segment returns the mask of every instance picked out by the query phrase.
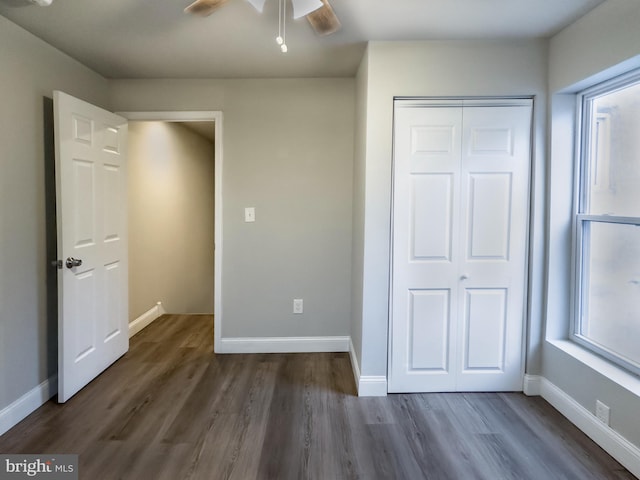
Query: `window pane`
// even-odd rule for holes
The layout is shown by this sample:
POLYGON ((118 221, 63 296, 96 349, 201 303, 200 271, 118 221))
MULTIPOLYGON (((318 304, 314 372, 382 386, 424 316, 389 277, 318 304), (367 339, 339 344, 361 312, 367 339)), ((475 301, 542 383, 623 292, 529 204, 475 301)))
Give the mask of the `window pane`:
POLYGON ((614 92, 595 97, 591 101, 590 133, 587 159, 588 163, 588 175, 587 205, 582 209, 584 213, 626 216, 640 216, 640 141, 640 83, 614 92))
POLYGON ((585 247, 583 251, 583 269, 584 273, 583 298, 583 319, 577 333, 598 344, 640 365, 640 226, 624 224, 593 222, 584 222, 585 234, 585 247))

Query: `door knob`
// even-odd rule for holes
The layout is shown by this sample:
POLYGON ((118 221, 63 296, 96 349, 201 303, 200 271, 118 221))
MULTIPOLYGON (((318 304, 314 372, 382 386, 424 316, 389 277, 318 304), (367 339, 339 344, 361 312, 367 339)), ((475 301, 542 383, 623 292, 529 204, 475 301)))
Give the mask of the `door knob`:
POLYGON ((65 263, 67 268, 69 269, 83 265, 82 264, 82 260, 80 259, 76 259, 72 257, 68 257, 65 263))

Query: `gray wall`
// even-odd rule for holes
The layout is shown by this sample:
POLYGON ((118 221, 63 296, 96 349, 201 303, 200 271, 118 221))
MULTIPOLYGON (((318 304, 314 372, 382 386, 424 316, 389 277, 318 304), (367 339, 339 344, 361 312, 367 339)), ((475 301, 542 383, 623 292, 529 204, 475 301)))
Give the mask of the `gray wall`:
POLYGON ((214 144, 178 123, 168 122, 129 122, 128 190, 129 236, 129 320, 133 320, 160 302, 168 313, 213 313, 214 263, 214 144))
POLYGON ((224 256, 223 336, 349 336, 351 289, 351 216, 353 157, 354 79, 142 81, 108 81, 0 16, 0 90, 4 107, 0 111, 0 185, 0 409, 8 406, 56 373, 57 366, 56 335, 57 327, 47 315, 43 98, 58 89, 112 111, 187 110, 223 110, 224 116, 224 256), (292 298, 305 298, 305 315, 292 316, 292 298), (243 223, 243 207, 256 206, 257 223, 243 223))
POLYGON ((589 411, 594 412, 597 398, 611 407, 611 427, 636 446, 640 448, 640 381, 637 376, 627 374, 566 341, 569 328, 571 295, 571 238, 573 163, 573 133, 575 129, 575 92, 609 77, 640 65, 640 4, 636 0, 617 0, 606 2, 551 39, 549 81, 552 97, 551 114, 551 135, 549 226, 549 281, 547 297, 546 326, 546 341, 544 345, 542 375, 589 411))
POLYGON ((43 97, 52 97, 52 91, 58 89, 104 107, 108 107, 108 84, 106 80, 0 16, 0 98, 2 105, 0 109, 0 354, 0 410, 43 382, 57 371, 56 333, 57 326, 48 323, 46 311, 46 281, 47 263, 45 245, 45 183, 43 97))
POLYGON ((223 180, 222 337, 348 336, 351 302, 351 211, 352 193, 354 104, 354 79, 311 79, 257 80, 163 80, 159 81, 125 80, 111 82, 111 97, 114 109, 120 111, 177 110, 220 110, 224 112, 222 147, 224 152, 223 180), (304 315, 292 315, 293 298, 304 298, 304 315), (256 223, 244 223, 244 208, 250 206, 256 208, 256 223))
POLYGON ((359 128, 365 128, 366 135, 358 135, 356 164, 360 164, 364 154, 364 167, 357 168, 355 185, 364 184, 364 211, 358 206, 357 217, 364 225, 363 244, 354 246, 354 251, 363 251, 362 284, 362 317, 352 319, 352 326, 357 330, 361 325, 362 350, 358 359, 363 376, 386 376, 387 366, 390 218, 393 100, 394 96, 484 96, 535 95, 534 155, 533 178, 535 193, 533 208, 532 277, 530 283, 531 308, 529 322, 527 372, 538 373, 540 366, 540 346, 542 339, 542 308, 544 249, 544 199, 547 42, 540 40, 528 41, 422 42, 407 43, 373 42, 369 44, 366 68, 368 73, 360 72, 358 83, 359 96, 366 95, 367 105, 358 109, 359 128))
POLYGON ((607 70, 617 66, 622 70, 631 68, 634 64, 634 59, 638 54, 638 45, 640 14, 640 6, 636 0, 609 0, 559 33, 551 39, 549 57, 549 92, 554 93, 571 86, 578 87, 594 83, 608 76, 607 70))
POLYGON ((547 77, 547 42, 465 42, 371 43, 356 79, 107 81, 0 16, 0 88, 3 104, 0 115, 0 409, 7 406, 55 373, 55 328, 46 321, 46 290, 43 99, 56 88, 111 110, 224 110, 224 208, 223 337, 262 336, 351 335, 363 375, 386 375, 388 312, 392 101, 394 95, 536 95, 532 296, 528 343, 528 373, 543 375, 590 411, 599 397, 612 407, 612 427, 640 447, 638 380, 631 389, 607 378, 594 367, 570 354, 557 341, 567 334, 570 264, 569 219, 572 146, 561 138, 571 139, 573 91, 607 75, 640 64, 640 4, 635 0, 610 0, 550 40, 547 77), (548 241, 549 245, 547 307, 541 312, 544 261, 543 225, 546 172, 544 163, 547 80, 552 92, 551 115, 552 131, 548 241), (305 316, 291 315, 292 298, 305 297, 305 316), (257 223, 243 223, 243 207, 256 206, 257 223), (542 312, 547 318, 547 342, 541 342, 542 312))

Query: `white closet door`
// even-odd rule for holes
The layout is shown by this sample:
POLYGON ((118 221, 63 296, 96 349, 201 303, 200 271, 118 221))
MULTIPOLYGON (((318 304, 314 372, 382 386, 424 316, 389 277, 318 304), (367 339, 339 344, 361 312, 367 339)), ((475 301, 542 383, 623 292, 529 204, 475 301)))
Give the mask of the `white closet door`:
POLYGON ((394 135, 394 178, 392 275, 389 384, 389 392, 482 391, 522 390, 523 342, 529 185, 531 104, 520 101, 504 106, 483 106, 478 101, 463 107, 461 102, 454 106, 421 106, 411 102, 397 102, 394 135))

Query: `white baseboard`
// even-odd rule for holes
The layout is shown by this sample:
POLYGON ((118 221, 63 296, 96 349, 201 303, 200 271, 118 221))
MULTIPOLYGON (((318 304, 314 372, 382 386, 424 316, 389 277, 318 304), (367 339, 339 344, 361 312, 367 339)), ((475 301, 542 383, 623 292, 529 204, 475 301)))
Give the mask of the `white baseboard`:
POLYGON ((300 353, 323 352, 347 352, 349 349, 349 337, 336 336, 334 337, 260 337, 221 338, 218 353, 224 354, 243 353, 300 353))
POLYGON ((359 382, 360 378, 360 369, 357 357, 353 343, 351 337, 349 340, 349 351, 353 374, 358 394, 359 396, 360 388, 359 382))
POLYGON ((524 378, 523 387, 523 393, 528 396, 541 396, 541 385, 542 377, 538 375, 531 375, 525 374, 524 378))
POLYGON ((0 435, 5 433, 45 403, 57 393, 57 374, 49 378, 0 411, 0 435))
POLYGON ((640 449, 611 428, 597 419, 595 415, 581 405, 565 392, 546 379, 541 377, 540 384, 540 390, 541 396, 575 425, 626 468, 635 476, 640 478, 640 449))
POLYGON ((354 346, 350 338, 349 343, 349 350, 353 373, 359 397, 377 397, 386 396, 388 391, 387 380, 386 376, 361 376, 360 369, 354 346))
POLYGON ((161 302, 157 302, 157 304, 131 322, 129 324, 129 338, 130 338, 140 331, 145 328, 162 315, 166 313, 161 302))
POLYGON ((358 395, 361 397, 380 397, 387 396, 388 388, 386 376, 360 376, 358 387, 358 395))

